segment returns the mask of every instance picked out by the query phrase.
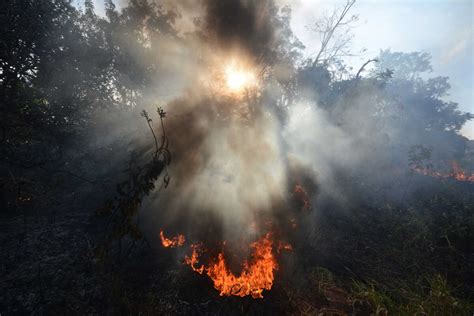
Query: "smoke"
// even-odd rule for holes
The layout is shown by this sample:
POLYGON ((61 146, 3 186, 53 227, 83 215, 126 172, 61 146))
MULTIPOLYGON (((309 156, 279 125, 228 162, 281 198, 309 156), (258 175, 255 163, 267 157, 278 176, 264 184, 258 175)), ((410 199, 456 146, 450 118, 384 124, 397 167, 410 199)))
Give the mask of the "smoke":
MULTIPOLYGON (((278 43, 285 39, 280 38, 277 8, 273 1, 218 1, 209 0, 196 3, 182 3, 184 12, 200 12, 201 16, 195 18, 195 31, 182 36, 182 40, 166 44, 168 48, 159 55, 178 73, 164 82, 181 81, 180 94, 165 105, 168 116, 165 121, 172 159, 169 171, 171 182, 167 189, 151 196, 146 206, 147 214, 146 229, 153 235, 162 227, 171 227, 191 238, 198 240, 209 238, 210 226, 214 239, 233 241, 244 239, 254 240, 268 229, 268 221, 279 223, 289 220, 298 211, 293 192, 295 184, 303 185, 314 205, 318 205, 318 199, 331 199, 341 206, 350 203, 350 199, 339 185, 334 170, 349 170, 357 167, 367 160, 370 146, 365 136, 373 126, 366 124, 363 129, 358 125, 369 110, 363 107, 370 102, 367 98, 354 99, 354 112, 349 113, 340 108, 341 119, 351 123, 344 129, 336 125, 326 112, 319 108, 315 98, 301 99, 287 108, 287 120, 282 120, 275 112, 275 102, 285 92, 274 87, 279 84, 269 75, 261 74, 261 70, 269 66, 279 67, 283 61, 278 59, 278 43), (229 90, 226 84, 225 68, 234 62, 258 76, 258 86, 236 93, 229 90), (176 55, 165 53, 173 50, 184 53, 176 55)), ((152 91, 149 98, 151 102, 157 95, 152 91)), ((178 20, 190 19, 182 13, 178 20)))
POLYGON ((273 201, 283 198, 285 193, 285 170, 278 147, 277 127, 271 117, 259 115, 250 122, 240 117, 229 117, 235 102, 222 102, 207 98, 194 103, 191 98, 173 102, 171 106, 177 109, 167 122, 167 127, 170 131, 170 140, 174 162, 169 170, 173 181, 166 193, 166 210, 172 214, 187 213, 189 218, 204 216, 210 213, 220 219, 226 231, 234 227, 243 228, 253 221, 252 214, 271 211, 273 201), (221 107, 227 107, 224 113, 221 107))
MULTIPOLYGON (((379 93, 381 83, 376 80, 364 82, 356 80, 340 87, 348 91, 325 108, 322 87, 336 91, 335 87, 329 87, 330 75, 322 72, 320 78, 310 78, 299 86, 299 94, 292 100, 286 99, 285 81, 298 71, 292 62, 294 51, 282 45, 291 33, 282 30, 285 24, 279 17, 280 10, 273 1, 220 0, 160 2, 160 11, 176 13, 173 23, 175 35, 148 34, 150 50, 148 55, 132 55, 142 65, 151 64, 156 65, 151 87, 143 93, 143 103, 138 106, 152 113, 156 105, 163 106, 168 114, 165 122, 172 159, 168 172, 171 178, 170 186, 152 194, 144 206, 146 220, 143 224, 146 231, 157 238, 160 229, 171 227, 191 240, 226 240, 237 242, 242 238, 251 240, 271 229, 267 224, 287 222, 299 211, 294 192, 295 185, 301 185, 311 201, 313 214, 319 212, 318 206, 330 201, 335 209, 349 209, 353 201, 383 199, 389 195, 396 201, 406 195, 406 177, 397 175, 400 165, 406 165, 408 147, 394 147, 402 141, 415 144, 418 138, 412 131, 400 128, 396 112, 400 110, 397 101, 380 101, 384 96, 379 93), (230 64, 241 70, 251 72, 257 83, 240 91, 231 91, 226 81, 226 71, 230 64)), ((132 142, 142 144, 151 137, 144 130, 132 142)), ((318 76, 318 69, 308 69, 311 76, 318 76)))
POLYGON ((250 0, 232 1, 207 0, 204 5, 206 9, 205 23, 205 29, 210 37, 214 39, 219 47, 234 47, 236 46, 255 58, 266 59, 270 58, 274 47, 275 35, 275 26, 272 19, 276 14, 276 8, 274 2, 269 0, 261 1, 248 1, 250 0))
MULTIPOLYGON (((174 10, 180 13, 174 25, 178 37, 172 38, 148 36, 154 55, 138 56, 142 64, 150 63, 158 65, 155 81, 158 88, 146 91, 143 105, 148 112, 153 113, 152 105, 161 104, 168 114, 165 120, 165 126, 169 140, 172 162, 168 171, 172 181, 165 191, 159 190, 151 195, 144 206, 144 228, 151 235, 157 237, 160 228, 178 230, 192 240, 206 240, 212 230, 213 239, 234 241, 244 239, 254 240, 268 229, 264 224, 283 208, 291 191, 288 186, 287 164, 282 143, 280 123, 261 91, 266 86, 266 79, 262 73, 263 68, 276 62, 276 22, 277 8, 272 1, 208 1, 195 2, 161 2, 162 10, 174 10), (238 91, 232 91, 225 80, 228 66, 235 66, 238 71, 249 72, 256 82, 238 91)), ((143 133, 139 133, 139 138, 151 138, 143 133)))
POLYGON ((335 185, 333 170, 344 168, 348 168, 357 164, 363 159, 364 154, 360 148, 357 148, 357 144, 353 136, 331 122, 324 111, 318 108, 314 101, 301 101, 290 108, 288 122, 283 131, 283 135, 287 148, 288 154, 292 156, 300 165, 305 166, 307 170, 317 170, 317 180, 320 184, 320 193, 332 196, 335 200, 342 201, 345 199, 342 191, 335 185))

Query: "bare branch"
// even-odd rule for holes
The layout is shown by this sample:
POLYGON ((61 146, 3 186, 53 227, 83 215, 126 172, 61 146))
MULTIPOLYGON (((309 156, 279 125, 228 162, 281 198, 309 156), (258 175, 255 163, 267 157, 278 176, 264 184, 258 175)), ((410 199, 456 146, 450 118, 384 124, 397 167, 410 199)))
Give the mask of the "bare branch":
POLYGON ((357 71, 356 79, 359 79, 360 77, 361 72, 362 72, 367 65, 372 62, 378 62, 378 59, 374 58, 375 59, 370 59, 362 65, 358 72, 357 71))
POLYGON ((330 49, 329 45, 334 38, 335 31, 343 27, 349 27, 351 23, 355 22, 359 17, 353 15, 350 19, 346 19, 347 14, 354 4, 356 0, 347 0, 347 1, 341 10, 335 10, 330 16, 326 17, 320 22, 316 22, 313 31, 318 32, 321 37, 321 47, 312 64, 314 66, 320 62, 329 51, 329 55, 327 59, 333 58, 346 48, 352 37, 346 37, 340 38, 330 49))

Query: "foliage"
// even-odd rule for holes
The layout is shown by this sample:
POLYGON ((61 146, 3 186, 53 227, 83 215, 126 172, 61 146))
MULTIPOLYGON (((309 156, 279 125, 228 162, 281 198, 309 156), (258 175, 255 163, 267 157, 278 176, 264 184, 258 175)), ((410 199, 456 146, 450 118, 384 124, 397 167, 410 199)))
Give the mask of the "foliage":
POLYGON ((128 174, 128 179, 118 184, 116 189, 117 193, 115 198, 105 203, 103 207, 97 210, 98 215, 108 218, 112 226, 110 232, 106 231, 106 239, 97 249, 97 256, 103 260, 114 243, 118 243, 118 258, 122 257, 122 240, 129 235, 133 241, 126 252, 124 257, 128 256, 135 245, 135 241, 142 239, 143 235, 140 230, 137 218, 143 199, 151 193, 155 188, 156 183, 161 174, 165 172, 163 179, 164 183, 162 187, 167 188, 170 178, 165 170, 171 161, 171 157, 168 147, 168 139, 166 135, 163 123, 163 119, 166 114, 161 108, 157 108, 157 112, 159 116, 163 134, 159 146, 152 125, 152 120, 144 109, 141 115, 145 118, 155 140, 155 151, 151 161, 143 165, 138 164, 134 156, 131 157, 129 167, 124 171, 128 174))
POLYGON ((390 311, 394 311, 395 307, 390 297, 385 293, 381 291, 376 291, 374 284, 369 284, 367 285, 363 283, 355 281, 353 285, 352 294, 352 299, 355 309, 363 309, 368 307, 375 315, 388 315, 390 311))
POLYGON ((432 153, 432 149, 426 147, 422 145, 415 145, 410 148, 410 149, 408 153, 409 165, 412 169, 421 168, 432 168, 432 165, 430 161, 432 153))
POLYGON ((453 296, 453 290, 448 284, 445 278, 438 274, 426 279, 426 286, 422 286, 415 289, 391 285, 388 290, 382 286, 371 283, 367 284, 356 281, 353 284, 353 288, 351 293, 353 302, 356 309, 367 308, 376 315, 392 315, 390 314, 402 315, 470 315, 474 309, 474 305, 465 300, 461 300, 453 296))
MULTIPOLYGON (((143 100, 143 92, 156 84, 152 79, 158 69, 156 58, 150 58, 148 64, 136 58, 137 54, 152 56, 159 37, 175 34, 172 26, 175 16, 172 12, 164 12, 162 8, 146 1, 134 1, 119 15, 112 1, 107 1, 107 20, 95 15, 92 1, 85 1, 85 12, 79 11, 67 0, 41 1, 15 0, 0 3, 0 11, 2 15, 0 26, 2 31, 0 61, 0 94, 4 101, 0 104, 2 133, 0 140, 0 178, 11 186, 17 186, 10 178, 24 178, 40 187, 49 182, 52 173, 57 177, 65 175, 96 185, 96 175, 92 174, 93 180, 79 165, 84 165, 83 156, 98 156, 90 145, 94 129, 101 127, 103 112, 111 116, 129 112, 143 100), (146 29, 150 45, 144 42, 142 30, 146 29)), ((13 197, 7 197, 11 206, 14 202, 13 197)), ((104 157, 95 157, 89 160, 100 159, 104 157)))

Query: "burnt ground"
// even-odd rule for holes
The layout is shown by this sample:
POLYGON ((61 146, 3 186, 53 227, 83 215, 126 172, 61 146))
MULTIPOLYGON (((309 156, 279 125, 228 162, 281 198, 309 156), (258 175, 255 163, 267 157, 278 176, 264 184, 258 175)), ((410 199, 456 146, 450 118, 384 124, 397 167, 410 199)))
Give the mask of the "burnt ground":
POLYGON ((81 315, 172 315, 179 314, 200 315, 281 314, 308 315, 368 315, 378 309, 382 315, 392 311, 397 314, 446 309, 441 315, 468 315, 471 309, 474 265, 472 246, 473 208, 472 185, 449 181, 443 183, 436 194, 434 186, 426 186, 425 191, 416 193, 420 198, 408 208, 394 206, 382 208, 353 206, 350 212, 339 213, 329 204, 316 207, 299 218, 300 225, 293 239, 294 250, 282 254, 272 290, 263 292, 264 299, 221 297, 207 277, 195 273, 187 266, 182 264, 183 253, 175 249, 164 249, 156 241, 146 237, 138 240, 132 251, 120 256, 113 253, 106 259, 101 258, 96 251, 107 228, 106 222, 95 215, 97 200, 87 199, 89 206, 83 209, 71 202, 83 199, 66 199, 61 203, 41 212, 31 207, 23 207, 18 214, 10 212, 3 215, 0 222, 0 243, 2 247, 0 313, 4 315, 62 315, 66 314, 81 315), (311 218, 320 224, 304 226, 311 218))
MULTIPOLYGON (((182 263, 175 251, 163 248, 156 244, 141 243, 131 255, 118 261, 104 263, 95 256, 95 248, 98 242, 97 219, 92 211, 71 211, 63 213, 9 215, 1 220, 0 241, 2 248, 1 275, 0 285, 3 293, 0 297, 0 312, 4 315, 34 314, 38 315, 87 314, 121 314, 126 315, 143 314, 147 315, 166 314, 215 315, 262 314, 283 314, 301 312, 314 313, 322 308, 335 305, 317 291, 313 301, 308 301, 308 287, 300 293, 289 289, 304 278, 291 269, 293 254, 286 254, 282 261, 272 290, 264 292, 264 299, 229 297, 220 297, 207 277, 195 273, 182 263)), ((335 304, 341 311, 341 298, 335 304)), ((342 303, 342 310, 349 308, 342 303)))

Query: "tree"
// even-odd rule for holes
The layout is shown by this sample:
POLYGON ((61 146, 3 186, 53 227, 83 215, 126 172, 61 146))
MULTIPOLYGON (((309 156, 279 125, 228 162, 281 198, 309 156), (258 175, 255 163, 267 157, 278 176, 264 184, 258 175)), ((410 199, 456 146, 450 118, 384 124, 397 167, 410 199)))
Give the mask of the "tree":
POLYGON ((313 66, 317 65, 319 63, 326 63, 331 62, 342 57, 352 55, 349 49, 349 45, 353 37, 350 32, 351 27, 358 19, 357 15, 348 16, 349 11, 355 3, 355 0, 347 0, 345 4, 340 8, 335 9, 330 15, 325 15, 321 20, 316 22, 312 28, 315 33, 319 34, 320 42, 320 48, 312 62, 313 66))
POLYGON ((41 187, 49 183, 52 178, 60 174, 83 180, 87 178, 79 168, 84 162, 80 157, 92 154, 89 147, 91 132, 102 122, 98 111, 129 111, 141 102, 144 90, 155 88, 159 58, 154 55, 155 47, 163 36, 175 36, 172 25, 175 15, 148 1, 133 1, 122 14, 116 12, 112 1, 107 2, 108 20, 98 17, 94 12, 93 1, 85 1, 85 12, 78 11, 68 0, 41 1, 15 0, 0 3, 0 29, 4 35, 0 41, 0 91, 3 101, 0 105, 2 136, 0 140, 0 178, 5 179, 21 177, 41 187))
POLYGON ((393 79, 389 81, 386 88, 391 97, 396 99, 402 106, 403 112, 400 113, 406 128, 410 128, 417 135, 428 133, 442 134, 452 132, 457 133, 466 122, 474 117, 472 114, 459 111, 457 103, 444 100, 450 88, 448 78, 439 76, 434 78, 424 79, 427 73, 432 71, 432 67, 430 61, 431 57, 428 53, 414 52, 412 53, 390 52, 390 50, 385 50, 380 52, 379 61, 374 70, 375 74, 387 69, 393 70, 393 79), (415 127, 418 131, 413 130, 415 127))

